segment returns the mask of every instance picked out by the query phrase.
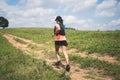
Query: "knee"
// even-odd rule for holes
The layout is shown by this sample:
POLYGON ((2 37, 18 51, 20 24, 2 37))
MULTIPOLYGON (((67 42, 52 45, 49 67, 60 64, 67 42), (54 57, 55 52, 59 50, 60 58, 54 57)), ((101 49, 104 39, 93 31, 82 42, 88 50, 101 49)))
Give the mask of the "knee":
POLYGON ((62 50, 62 51, 65 55, 67 52, 66 50, 62 50))
POLYGON ((59 54, 59 51, 55 51, 56 54, 59 54))

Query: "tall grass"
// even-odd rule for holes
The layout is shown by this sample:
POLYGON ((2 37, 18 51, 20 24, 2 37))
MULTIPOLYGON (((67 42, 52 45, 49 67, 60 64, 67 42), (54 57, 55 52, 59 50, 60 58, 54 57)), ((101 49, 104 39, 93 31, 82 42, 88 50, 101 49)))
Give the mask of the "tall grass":
POLYGON ((0 80, 70 80, 70 78, 53 70, 53 68, 51 66, 47 65, 45 61, 41 60, 39 60, 35 59, 30 56, 26 55, 21 51, 15 48, 9 43, 8 42, 7 40, 0 35, 0 80))

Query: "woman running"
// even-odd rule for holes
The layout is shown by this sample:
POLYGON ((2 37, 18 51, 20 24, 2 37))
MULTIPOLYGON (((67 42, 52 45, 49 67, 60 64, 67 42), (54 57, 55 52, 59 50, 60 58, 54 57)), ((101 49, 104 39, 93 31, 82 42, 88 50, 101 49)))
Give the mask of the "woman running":
POLYGON ((57 16, 55 20, 56 22, 56 24, 54 28, 55 42, 55 50, 57 61, 55 64, 56 66, 60 66, 62 64, 61 61, 59 52, 59 48, 62 47, 62 51, 66 60, 66 71, 70 72, 68 71, 70 71, 69 59, 68 55, 66 51, 66 49, 68 45, 67 40, 66 42, 65 31, 65 27, 63 23, 63 20, 61 16, 57 16))

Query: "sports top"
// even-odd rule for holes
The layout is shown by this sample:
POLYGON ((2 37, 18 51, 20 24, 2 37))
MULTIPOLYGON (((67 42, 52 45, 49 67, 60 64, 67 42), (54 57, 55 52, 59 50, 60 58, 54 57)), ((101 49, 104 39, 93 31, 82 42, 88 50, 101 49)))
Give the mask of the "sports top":
POLYGON ((59 25, 61 24, 56 24, 54 28, 54 32, 56 36, 55 37, 55 41, 62 41, 66 40, 65 33, 65 31, 62 26, 59 25), (64 30, 64 31, 63 32, 63 30, 64 30), (57 32, 57 33, 56 34, 56 32, 57 32))

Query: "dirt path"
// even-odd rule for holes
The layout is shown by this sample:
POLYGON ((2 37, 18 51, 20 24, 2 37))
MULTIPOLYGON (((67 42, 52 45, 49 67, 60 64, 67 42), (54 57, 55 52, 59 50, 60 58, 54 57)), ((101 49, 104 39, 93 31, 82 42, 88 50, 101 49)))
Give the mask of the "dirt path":
MULTIPOLYGON (((34 42, 31 40, 26 39, 22 38, 12 35, 8 34, 4 34, 3 37, 4 37, 15 47, 34 57, 34 58, 46 60, 49 65, 50 63, 51 67, 52 65, 56 60, 54 56, 52 59, 49 59, 49 56, 47 59, 47 57, 44 53, 44 49, 48 47, 43 44, 38 44, 34 42), (23 41, 24 43, 24 44, 20 42, 21 41, 23 41), (16 41, 19 40, 20 40, 20 41, 16 41), (38 49, 35 49, 36 48, 38 49)), ((69 74, 70 74, 71 80, 99 80, 97 79, 102 80, 111 80, 113 79, 109 76, 102 76, 98 73, 103 71, 101 71, 96 69, 88 68, 90 69, 81 69, 78 64, 75 63, 71 61, 71 70, 69 74), (92 74, 94 75, 89 74, 90 72, 94 72, 92 74)), ((77 53, 76 50, 72 49, 73 50, 68 50, 68 53, 72 53, 72 52, 77 55, 80 55, 81 57, 85 57, 89 56, 93 58, 98 58, 98 59, 107 61, 112 63, 116 62, 114 58, 109 57, 109 55, 106 59, 106 56, 101 56, 101 57, 95 54, 96 55, 89 55, 85 53, 86 54, 77 53)), ((55 50, 53 49, 51 48, 51 50, 55 50)), ((53 69, 57 70, 56 68, 53 69)), ((65 61, 62 62, 65 63, 65 61)))
POLYGON ((82 57, 90 57, 96 59, 98 59, 102 61, 106 61, 110 63, 115 63, 119 65, 120 65, 119 63, 120 62, 116 60, 116 57, 113 57, 106 54, 101 55, 97 53, 89 54, 86 52, 81 52, 83 53, 77 51, 79 50, 76 49, 72 49, 67 51, 69 52, 67 53, 74 53, 74 54, 79 56, 82 57))

